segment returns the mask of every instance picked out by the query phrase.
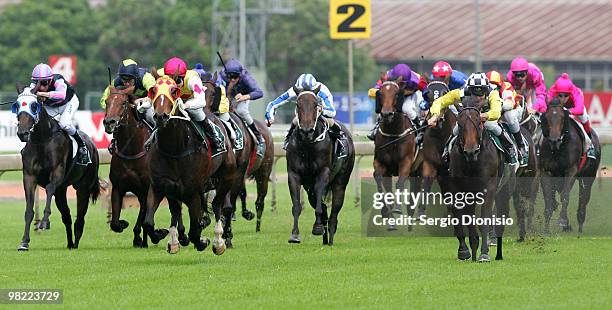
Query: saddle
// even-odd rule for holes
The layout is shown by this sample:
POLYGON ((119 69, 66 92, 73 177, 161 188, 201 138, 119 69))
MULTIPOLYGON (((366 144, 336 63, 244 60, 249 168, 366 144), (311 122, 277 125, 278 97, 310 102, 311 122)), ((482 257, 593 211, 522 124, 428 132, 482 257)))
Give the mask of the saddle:
MULTIPOLYGON (((234 120, 230 116, 230 121, 228 122, 222 121, 226 128, 230 134, 234 142, 233 147, 234 151, 238 151, 244 149, 244 133, 243 131, 234 120)), ((266 149, 265 144, 256 143, 256 156, 263 159, 266 149)), ((257 142, 258 141, 255 135, 246 123, 242 120, 240 120, 244 126, 247 130, 253 141, 257 142)))

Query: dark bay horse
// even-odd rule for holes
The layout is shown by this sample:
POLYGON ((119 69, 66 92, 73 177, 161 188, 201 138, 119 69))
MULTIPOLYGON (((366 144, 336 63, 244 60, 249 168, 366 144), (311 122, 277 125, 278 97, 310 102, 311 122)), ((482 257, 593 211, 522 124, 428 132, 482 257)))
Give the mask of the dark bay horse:
MULTIPOLYGON (((109 177, 112 184, 111 202, 112 206, 112 215, 110 226, 114 232, 122 232, 130 224, 125 220, 120 220, 124 197, 128 191, 134 193, 138 200, 140 207, 136 223, 133 230, 134 234, 133 246, 146 248, 148 245, 146 233, 140 236, 145 215, 147 195, 150 183, 148 152, 144 149, 144 143, 150 138, 151 130, 139 117, 134 102, 136 98, 133 94, 134 87, 121 89, 111 86, 109 95, 106 101, 105 117, 103 122, 106 132, 113 135, 116 142, 115 152, 112 154, 109 177)), ((180 218, 178 224, 179 239, 184 247, 189 244, 189 240, 185 234, 185 228, 180 218)), ((176 200, 170 199, 169 203, 174 204, 172 208, 180 208, 176 200)))
MULTIPOLYGON (((422 188, 425 193, 430 192, 433 181, 437 178, 439 183, 445 181, 448 176, 448 164, 442 160, 442 156, 446 142, 451 137, 453 129, 456 123, 456 116, 448 107, 435 127, 426 128, 423 138, 422 148, 417 156, 413 168, 417 175, 423 179, 415 179, 416 183, 412 190, 422 188)), ((431 81, 425 76, 428 91, 424 94, 424 98, 431 106, 432 102, 445 94, 449 91, 448 87, 439 77, 431 81)), ((426 211, 426 204, 420 204, 418 208, 417 217, 424 215, 426 211)))
POLYGON ((73 144, 69 137, 60 127, 58 122, 49 115, 44 107, 39 103, 35 94, 36 90, 18 88, 18 98, 13 108, 18 120, 18 130, 17 134, 21 141, 27 142, 21 152, 23 168, 23 181, 26 199, 25 228, 23 238, 18 250, 25 251, 29 250, 30 235, 30 227, 34 214, 33 207, 35 199, 35 192, 38 185, 46 189, 46 202, 44 214, 41 224, 49 223, 51 198, 55 196, 55 203, 61 214, 66 230, 68 249, 77 249, 83 233, 89 198, 95 202, 100 192, 100 186, 98 176, 99 159, 96 147, 86 134, 80 132, 90 154, 91 162, 85 166, 75 164, 72 157, 73 151, 73 144), (71 184, 76 191, 77 199, 77 214, 74 226, 74 240, 73 242, 72 221, 66 195, 67 189, 71 184))
MULTIPOLYGON (((462 101, 463 106, 459 111, 457 122, 460 131, 455 145, 451 150, 449 163, 450 179, 448 183, 451 193, 480 193, 484 194, 480 218, 491 218, 493 205, 495 200, 498 218, 508 215, 509 200, 514 189, 515 181, 513 177, 499 185, 498 180, 504 168, 504 154, 496 148, 481 120, 481 99, 471 96, 465 96, 462 101)), ((469 204, 461 209, 451 205, 451 211, 454 217, 460 219, 460 224, 454 227, 456 236, 459 242, 458 255, 459 260, 466 260, 470 258, 475 262, 479 241, 479 237, 474 224, 468 225, 469 239, 471 251, 467 248, 463 226, 461 220, 465 216, 475 216, 476 204, 469 204)), ((486 223, 479 226, 483 241, 481 245, 481 254, 477 261, 484 262, 490 261, 489 254, 489 246, 487 240, 490 226, 486 223)), ((497 249, 496 260, 503 260, 502 247, 503 227, 496 227, 497 239, 497 249)), ((513 170, 508 172, 513 174, 513 170)))
MULTIPOLYGON (((242 216, 249 221, 253 219, 254 215, 247 207, 247 193, 245 183, 246 179, 250 179, 255 180, 257 188, 257 197, 255 202, 257 218, 256 225, 256 232, 260 232, 265 199, 268 189, 268 184, 273 166, 274 156, 274 146, 272 136, 270 132, 264 124, 258 120, 254 119, 255 124, 259 130, 265 142, 265 150, 263 157, 257 156, 257 149, 258 143, 254 135, 250 133, 248 127, 239 116, 234 113, 233 97, 227 97, 231 103, 229 115, 234 123, 241 131, 243 135, 243 148, 235 151, 238 177, 230 195, 230 202, 235 213, 237 197, 240 197, 242 206, 242 216)), ((204 82, 208 89, 214 90, 210 97, 207 93, 207 99, 211 103, 207 103, 207 107, 214 107, 219 104, 212 102, 213 98, 217 98, 216 93, 221 91, 221 88, 215 85, 216 77, 216 72, 212 79, 204 82)), ((228 87, 224 94, 231 95, 237 80, 230 80, 228 87)))
MULTIPOLYGON (((153 69, 153 74, 156 78, 156 85, 151 94, 157 123, 156 133, 157 137, 149 152, 150 161, 149 166, 151 183, 147 199, 147 210, 143 227, 154 243, 158 243, 164 236, 164 230, 154 230, 154 215, 162 199, 166 197, 178 200, 186 204, 190 215, 189 239, 198 251, 203 251, 211 242, 206 238, 201 238, 203 214, 203 194, 214 186, 216 193, 213 203, 213 209, 217 223, 214 230, 213 252, 218 255, 223 254, 226 248, 231 246, 231 210, 228 199, 228 194, 236 176, 235 158, 231 151, 226 151, 213 157, 210 141, 206 144, 202 142, 203 137, 192 124, 188 115, 177 102, 179 95, 179 89, 175 82, 176 77, 160 76, 153 69), (223 218, 221 213, 223 208, 223 218)), ((175 254, 178 249, 171 240, 168 251, 175 254)), ((180 212, 171 206, 171 212, 177 219, 180 212)), ((222 125, 215 119, 223 135, 226 135, 222 125)), ((226 150, 230 150, 229 139, 225 139, 226 150)), ((206 117, 214 118, 211 114, 206 117)))
POLYGON ((577 124, 570 118, 568 110, 562 106, 559 100, 555 98, 548 105, 547 111, 540 117, 543 137, 540 146, 539 164, 541 173, 541 183, 545 204, 545 232, 549 232, 549 225, 552 214, 558 205, 555 196, 558 192, 561 197, 561 211, 559 221, 559 225, 563 227, 563 231, 572 231, 567 215, 570 192, 577 179, 579 184, 579 201, 577 213, 577 218, 579 226, 579 232, 582 232, 586 214, 586 208, 590 198, 592 185, 595 180, 601 157, 601 147, 597 133, 592 131, 591 140, 598 155, 596 159, 585 157, 583 150, 583 141, 577 124))
POLYGON ((337 231, 338 215, 343 205, 346 188, 354 165, 355 153, 352 137, 344 125, 340 124, 347 138, 347 156, 340 158, 335 157, 334 145, 337 141, 332 140, 327 132, 327 122, 322 115, 322 107, 317 95, 320 87, 316 89, 300 91, 294 87, 297 97, 296 113, 298 120, 298 127, 291 136, 286 151, 289 188, 292 202, 293 228, 289 243, 301 243, 298 220, 303 208, 299 199, 302 185, 307 193, 310 204, 315 210, 316 219, 312 231, 312 235, 322 235, 323 244, 333 245, 335 232, 337 231), (327 207, 331 194, 331 212, 328 218, 327 207))
MULTIPOLYGON (((373 175, 377 184, 378 192, 392 192, 392 176, 399 176, 396 186, 396 190, 403 190, 411 172, 416 149, 415 135, 411 120, 402 111, 402 105, 404 101, 404 91, 405 83, 400 79, 393 81, 389 80, 384 82, 378 91, 376 97, 376 112, 381 114, 380 126, 374 141, 375 147, 373 164, 374 168, 373 175)), ((392 212, 401 213, 401 206, 386 206, 381 209, 382 217, 390 217, 392 212)), ((410 215, 414 214, 414 208, 407 208, 410 215)), ((393 225, 388 229, 396 229, 393 225)))

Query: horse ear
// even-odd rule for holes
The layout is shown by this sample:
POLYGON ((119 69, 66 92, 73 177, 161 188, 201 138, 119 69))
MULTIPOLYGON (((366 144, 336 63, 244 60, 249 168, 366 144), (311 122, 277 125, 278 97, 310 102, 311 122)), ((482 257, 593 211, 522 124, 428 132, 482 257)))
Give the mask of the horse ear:
POLYGON ((155 66, 151 68, 151 73, 156 80, 160 78, 160 77, 157 71, 157 69, 155 66))
POLYGON ((17 82, 16 84, 16 88, 17 94, 21 94, 24 90, 25 87, 23 85, 22 86, 20 82, 17 82))
POLYGON ((293 86, 292 88, 296 95, 299 94, 300 91, 297 87, 293 86))
POLYGON ((318 94, 321 88, 321 84, 320 84, 312 91, 316 94, 318 94))

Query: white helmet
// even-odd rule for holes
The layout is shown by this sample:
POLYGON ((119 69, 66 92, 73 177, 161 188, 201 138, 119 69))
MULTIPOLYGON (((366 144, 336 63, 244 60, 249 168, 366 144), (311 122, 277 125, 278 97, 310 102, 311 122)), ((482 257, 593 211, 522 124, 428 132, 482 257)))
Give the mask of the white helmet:
POLYGON ((485 73, 480 72, 476 72, 471 74, 468 79, 466 85, 469 93, 476 95, 488 95, 489 91, 489 80, 485 73))
POLYGON ((299 78, 297 80, 295 84, 295 87, 299 90, 312 90, 316 89, 319 85, 320 83, 316 81, 316 80, 312 74, 306 73, 308 74, 301 74, 299 78))

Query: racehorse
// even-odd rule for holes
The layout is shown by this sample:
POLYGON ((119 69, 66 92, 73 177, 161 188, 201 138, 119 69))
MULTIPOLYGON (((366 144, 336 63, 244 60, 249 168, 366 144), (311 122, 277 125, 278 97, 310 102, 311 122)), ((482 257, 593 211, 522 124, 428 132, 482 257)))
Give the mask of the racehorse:
MULTIPOLYGON (((442 160, 442 156, 446 141, 451 137, 453 129, 456 123, 456 117, 451 109, 446 109, 440 120, 435 127, 428 127, 424 133, 422 147, 413 166, 413 171, 417 171, 416 175, 423 178, 416 178, 414 184, 413 191, 422 187, 424 192, 429 193, 434 180, 437 178, 439 183, 445 181, 448 176, 448 164, 442 160)), ((424 74, 428 91, 424 94, 424 98, 431 106, 432 102, 445 94, 449 91, 448 86, 441 79, 437 77, 430 81, 428 77, 424 74)), ((426 208, 426 204, 419 204, 417 218, 425 214, 426 208)))
MULTIPOLYGON (((378 192, 392 192, 392 176, 399 176, 395 190, 403 191, 406 182, 410 175, 416 150, 415 136, 411 120, 401 111, 404 100, 404 91, 405 83, 400 78, 394 81, 390 80, 385 80, 376 95, 376 112, 381 114, 380 126, 375 138, 374 163, 373 161, 374 171, 373 175, 377 184, 378 192)), ((390 212, 401 213, 401 206, 385 206, 380 210, 383 217, 392 216, 390 212)), ((409 215, 414 214, 414 208, 408 208, 409 215)), ((393 225, 388 229, 396 229, 393 225)))
POLYGON ((96 147, 86 134, 80 132, 90 154, 91 162, 85 166, 76 164, 72 156, 75 151, 76 146, 64 131, 60 128, 59 124, 38 101, 36 94, 38 86, 33 89, 28 88, 24 89, 18 86, 18 98, 12 109, 17 115, 18 123, 18 129, 17 134, 22 142, 27 142, 21 152, 23 169, 23 181, 26 199, 25 224, 25 231, 18 251, 25 251, 29 249, 30 235, 30 227, 34 214, 33 207, 35 199, 35 192, 38 185, 45 188, 46 194, 46 202, 43 219, 40 224, 48 227, 51 210, 51 199, 55 196, 55 203, 61 214, 66 230, 68 249, 77 249, 82 236, 88 205, 89 197, 94 203, 100 192, 100 185, 98 177, 98 169, 99 161, 96 147), (76 190, 77 200, 77 216, 74 226, 74 240, 73 242, 72 221, 66 195, 67 187, 71 185, 76 190))
MULTIPOLYGON (((258 142, 253 134, 250 134, 248 127, 239 116, 234 113, 233 97, 227 97, 232 104, 231 105, 229 114, 233 123, 238 127, 242 134, 243 145, 241 149, 235 151, 238 177, 230 195, 230 202, 235 213, 236 209, 236 200, 240 196, 242 207, 242 216, 249 221, 253 219, 254 215, 247 207, 246 199, 247 194, 245 182, 245 178, 254 179, 257 185, 257 197, 255 202, 257 215, 256 232, 260 232, 265 199, 268 189, 268 184, 273 166, 274 156, 274 149, 273 140, 271 134, 265 125, 258 120, 254 119, 255 124, 258 128, 265 142, 265 151, 262 157, 257 155, 258 142)), ((216 91, 213 95, 206 98, 212 102, 206 104, 208 107, 216 106, 212 101, 217 92, 222 90, 215 85, 216 75, 210 81, 206 81, 207 88, 216 91)), ((225 95, 230 96, 237 80, 230 80, 225 95)))
MULTIPOLYGON (((162 199, 168 197, 181 201, 187 205, 190 218, 189 239, 198 251, 203 251, 211 242, 206 238, 201 238, 202 225, 202 195, 214 185, 217 193, 213 202, 213 209, 217 223, 214 230, 213 252, 218 255, 222 255, 227 247, 231 247, 231 210, 228 203, 227 195, 234 181, 235 175, 235 159, 232 152, 225 151, 219 154, 212 154, 211 144, 198 130, 177 101, 180 95, 180 91, 175 81, 177 77, 159 76, 155 70, 151 70, 157 81, 151 93, 156 119, 156 138, 149 152, 150 161, 149 165, 151 185, 147 197, 147 209, 144 224, 145 231, 155 244, 165 237, 166 231, 154 229, 154 215, 162 199), (220 215, 223 206, 224 218, 220 215)), ((179 245, 171 239, 168 247, 169 253, 176 253, 179 245)), ((171 213, 177 218, 181 211, 171 206, 171 213)), ((229 141, 225 138, 225 149, 229 150, 229 141)), ((220 126, 221 133, 225 135, 224 129, 220 126)), ((174 227, 170 227, 173 235, 174 227)))
MULTIPOLYGON (((119 233, 129 226, 129 222, 120 219, 124 196, 128 191, 135 194, 140 206, 136 224, 133 230, 134 234, 133 247, 147 248, 148 244, 146 234, 140 237, 141 230, 146 211, 146 200, 150 182, 149 169, 149 159, 148 154, 144 147, 144 143, 148 140, 151 134, 151 130, 139 116, 134 105, 135 96, 133 95, 134 87, 121 89, 111 86, 109 95, 106 101, 105 117, 103 122, 106 132, 113 135, 116 142, 116 147, 111 159, 109 178, 113 185, 111 194, 112 214, 110 226, 113 231, 119 233)), ((178 226, 179 239, 184 247, 189 243, 182 220, 178 219, 178 226)), ((176 200, 170 199, 168 203, 179 204, 176 200)), ((180 206, 173 206, 173 208, 180 208, 180 206)))
MULTIPOLYGON (((450 180, 447 184, 451 193, 483 193, 484 197, 481 206, 481 218, 491 218, 493 204, 495 200, 498 218, 508 215, 509 200, 514 189, 515 178, 511 178, 505 182, 498 184, 498 179, 502 176, 500 171, 504 170, 504 154, 497 148, 490 137, 490 133, 485 129, 481 120, 481 105, 476 97, 465 96, 457 118, 457 124, 459 128, 456 144, 451 150, 449 164, 450 180)), ((462 208, 455 206, 450 207, 454 217, 460 219, 459 224, 454 226, 455 234, 459 242, 458 259, 465 260, 471 258, 475 262, 479 240, 475 224, 468 225, 469 238, 471 254, 466 244, 462 220, 464 215, 475 216, 475 204, 469 204, 462 208)), ((482 239, 481 254, 477 261, 484 262, 491 261, 488 254, 489 246, 487 240, 490 226, 486 223, 480 227, 482 239)), ((504 230, 496 227, 497 239, 497 247, 496 260, 503 259, 502 239, 504 230)))
POLYGON ((331 139, 327 131, 328 127, 327 122, 322 115, 322 107, 317 94, 320 90, 320 86, 313 90, 300 90, 294 87, 297 96, 296 115, 298 121, 297 128, 289 138, 288 145, 286 151, 289 189, 292 202, 293 228, 289 243, 301 243, 298 223, 302 208, 300 200, 301 187, 303 186, 307 194, 310 204, 315 210, 316 219, 312 231, 312 235, 322 235, 323 244, 333 245, 335 232, 337 231, 338 215, 343 205, 346 188, 354 165, 355 153, 352 138, 345 126, 340 124, 346 136, 346 156, 341 158, 335 155, 334 143, 339 143, 331 139), (329 195, 331 195, 331 212, 328 218, 327 208, 329 201, 329 195))
POLYGON ((547 111, 540 117, 543 137, 540 146, 539 164, 541 173, 541 183, 545 204, 545 232, 549 232, 549 225, 552 214, 558 205, 555 196, 558 192, 561 197, 561 211, 559 221, 559 225, 563 227, 563 231, 571 231, 571 226, 567 217, 567 210, 570 192, 577 179, 579 184, 579 204, 577 212, 577 216, 579 227, 579 232, 582 232, 586 214, 586 207, 590 199, 592 185, 595 180, 601 157, 601 147, 597 133, 592 129, 591 139, 597 155, 596 159, 586 157, 583 148, 583 138, 576 122, 570 118, 569 111, 562 106, 559 100, 555 98, 548 104, 547 111))

